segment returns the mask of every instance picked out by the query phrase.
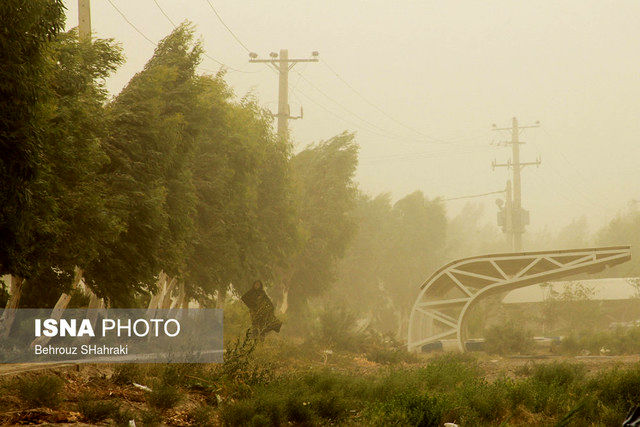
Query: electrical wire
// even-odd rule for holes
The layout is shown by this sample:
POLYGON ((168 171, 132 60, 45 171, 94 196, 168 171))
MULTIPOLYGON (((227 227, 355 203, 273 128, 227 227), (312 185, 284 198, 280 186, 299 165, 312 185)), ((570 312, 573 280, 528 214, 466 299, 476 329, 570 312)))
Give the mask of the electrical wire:
POLYGON ((496 191, 479 194, 463 196, 441 199, 442 202, 457 200, 475 198, 483 197, 496 194, 500 194, 505 193, 505 190, 498 190, 500 191, 496 191))
POLYGON ((165 17, 172 25, 175 29, 176 25, 174 22, 164 10, 160 5, 157 0, 153 0, 155 4, 157 7, 165 17))
POLYGON ((148 37, 130 21, 127 17, 112 1, 113 0, 107 0, 111 5, 121 16, 129 25, 145 39, 150 43, 154 45, 155 46, 157 46, 157 43, 156 43, 148 37))
POLYGON ((399 120, 371 101, 352 85, 347 81, 332 67, 323 59, 320 60, 327 69, 333 74, 344 84, 365 102, 369 105, 377 110, 385 116, 399 125, 417 134, 434 142, 443 143, 449 143, 454 140, 446 140, 432 137, 399 120))
POLYGON ((240 45, 242 47, 248 52, 250 52, 250 49, 242 41, 231 29, 225 22, 220 15, 216 9, 213 5, 210 0, 206 0, 209 6, 216 16, 221 23, 233 37, 240 45))
MULTIPOLYGON (((128 18, 125 13, 120 10, 115 4, 112 0, 107 0, 108 2, 125 21, 140 35, 146 40, 157 48, 158 44, 155 42, 144 33, 130 20, 128 18)), ((254 73, 257 71, 248 71, 242 70, 232 67, 217 59, 205 52, 203 52, 203 56, 204 56, 228 70, 235 72, 246 73, 254 73)), ((168 15, 164 11, 156 1, 154 0, 155 5, 156 4, 163 14, 175 28, 175 25, 168 15)))

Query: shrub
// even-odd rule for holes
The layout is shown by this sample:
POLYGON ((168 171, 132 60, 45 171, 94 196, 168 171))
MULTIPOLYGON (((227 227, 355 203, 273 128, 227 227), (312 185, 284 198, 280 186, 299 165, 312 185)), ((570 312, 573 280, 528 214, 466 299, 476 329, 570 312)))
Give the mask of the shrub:
POLYGON ((51 375, 45 375, 30 379, 18 379, 15 388, 19 397, 30 405, 38 407, 45 406, 43 407, 55 408, 61 403, 62 399, 61 393, 63 386, 63 382, 59 377, 51 375))
POLYGON ((191 420, 194 425, 201 426, 211 426, 213 425, 211 408, 205 405, 201 405, 196 407, 190 411, 189 415, 191 420))
POLYGON ((162 415, 156 410, 151 409, 147 410, 141 412, 141 421, 144 426, 151 426, 160 424, 162 421, 162 415))
POLYGON ((566 362, 554 362, 552 363, 534 365, 532 368, 532 380, 539 382, 546 385, 553 385, 565 388, 577 381, 583 379, 586 372, 585 365, 566 362))
POLYGON ((371 337, 371 343, 368 350, 365 355, 367 359, 377 363, 386 364, 397 364, 403 362, 413 363, 418 361, 418 357, 415 353, 409 352, 403 344, 390 337, 386 339, 379 337, 371 337))
POLYGON ((112 401, 94 400, 85 396, 78 401, 78 410, 82 415, 85 421, 93 424, 114 416, 118 413, 119 407, 117 404, 112 401))
POLYGON ((615 407, 625 411, 632 405, 637 405, 640 400, 640 366, 635 365, 633 368, 625 369, 615 368, 610 370, 598 373, 587 382, 586 389, 589 391, 595 392, 599 400, 605 405, 615 407))
POLYGON ((134 382, 140 382, 144 376, 141 367, 135 364, 120 364, 115 367, 113 375, 111 376, 111 380, 114 384, 121 385, 128 385, 134 382))
POLYGON ((512 322, 504 324, 492 326, 486 331, 485 338, 487 352, 497 354, 512 354, 517 353, 521 354, 529 352, 533 349, 534 344, 532 334, 521 326, 517 325, 512 322))
POLYGON ((445 354, 436 357, 430 360, 427 366, 417 371, 418 377, 423 381, 425 386, 430 388, 446 390, 458 385, 472 382, 480 376, 480 370, 474 357, 466 354, 445 354))
POLYGON ((214 376, 220 376, 248 385, 254 385, 266 383, 272 380, 273 376, 272 366, 267 363, 256 363, 254 353, 257 343, 251 336, 250 330, 247 330, 243 338, 237 338, 226 348, 223 362, 214 373, 214 376))
POLYGON ((112 415, 112 419, 117 426, 124 426, 128 427, 130 420, 135 420, 135 414, 129 408, 124 410, 119 410, 112 415))
POLYGON ((354 351, 360 351, 365 338, 364 334, 355 331, 356 315, 345 307, 332 305, 328 305, 319 309, 311 323, 311 337, 318 342, 336 349, 354 351))
POLYGON ((152 391, 148 393, 147 402, 153 407, 162 411, 170 409, 176 406, 181 401, 181 393, 178 387, 163 382, 158 382, 153 386, 152 391))
POLYGON ((250 425, 252 420, 256 414, 256 409, 252 401, 239 401, 221 406, 221 418, 223 425, 228 426, 250 425))
POLYGON ((383 404, 380 413, 372 420, 375 424, 384 425, 408 425, 424 427, 443 425, 446 420, 445 415, 449 410, 444 400, 423 394, 403 393, 393 397, 383 404))

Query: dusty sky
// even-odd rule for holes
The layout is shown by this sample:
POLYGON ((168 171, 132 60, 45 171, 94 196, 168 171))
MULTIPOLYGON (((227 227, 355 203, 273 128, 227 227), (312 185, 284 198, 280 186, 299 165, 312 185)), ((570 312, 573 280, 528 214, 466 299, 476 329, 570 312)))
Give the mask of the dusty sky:
MULTIPOLYGON (((226 23, 251 50, 266 58, 271 51, 288 48, 290 57, 308 57, 313 49, 320 52, 321 63, 296 66, 290 76, 292 114, 304 106, 305 119, 291 122, 291 130, 298 147, 349 130, 357 131, 362 160, 356 175, 362 189, 370 193, 392 192, 396 199, 420 188, 430 197, 454 197, 503 190, 507 176, 505 168, 491 171, 491 161, 506 162, 511 149, 494 145, 510 135, 491 131, 491 125, 508 126, 515 115, 523 125, 541 121, 541 128, 523 131, 523 162, 543 158, 541 168, 526 168, 523 173, 523 206, 531 211, 531 230, 555 229, 584 214, 593 228, 598 228, 640 195, 640 1, 569 0, 565 1, 436 1, 275 0, 269 1, 211 0, 226 23), (330 67, 367 100, 339 80, 330 67)), ((239 97, 252 91, 265 107, 277 109, 277 77, 264 66, 248 63, 248 55, 218 20, 205 0, 156 0, 175 23, 187 19, 195 23, 209 55, 230 66, 250 73, 229 71, 227 79, 239 97)), ((128 62, 106 83, 114 95, 153 53, 153 45, 134 30, 106 0, 92 0, 93 33, 99 37, 113 37, 123 45, 128 62)), ((141 32, 155 42, 170 33, 172 25, 152 0, 111 0, 141 32)), ((495 196, 475 200, 484 204, 488 221, 495 221, 495 196)), ((77 0, 67 0, 69 28, 77 25, 77 0)), ((205 57, 201 69, 216 71, 220 65, 205 57)), ((465 200, 448 202, 449 211, 455 215, 465 200)))

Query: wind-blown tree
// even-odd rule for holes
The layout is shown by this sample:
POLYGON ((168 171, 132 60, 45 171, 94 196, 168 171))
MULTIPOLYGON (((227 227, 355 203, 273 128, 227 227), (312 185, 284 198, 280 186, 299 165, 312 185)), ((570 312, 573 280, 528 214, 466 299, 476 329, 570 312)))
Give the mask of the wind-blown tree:
POLYGON ((372 199, 361 195, 355 215, 358 221, 358 232, 344 259, 340 263, 340 273, 333 292, 348 301, 358 302, 353 307, 370 314, 377 326, 390 331, 394 326, 401 332, 406 325, 408 315, 420 285, 445 260, 445 242, 447 223, 444 209, 438 199, 429 200, 419 191, 407 196, 392 205, 389 195, 384 194, 372 199))
POLYGON ((190 293, 202 300, 216 292, 223 296, 230 284, 241 290, 247 287, 252 279, 261 278, 266 281, 274 276, 274 269, 282 267, 294 239, 295 227, 289 173, 289 145, 272 134, 272 116, 259 108, 254 99, 246 98, 237 103, 231 100, 232 93, 222 79, 222 74, 214 78, 207 76, 200 78, 203 89, 203 103, 207 106, 206 123, 197 144, 193 170, 197 201, 193 249, 188 260, 187 279, 190 293))
POLYGON ((111 206, 106 177, 101 171, 109 160, 103 148, 108 129, 104 119, 107 96, 103 81, 123 60, 120 48, 111 40, 96 39, 91 43, 79 42, 76 29, 60 35, 51 43, 47 85, 53 96, 48 101, 42 113, 42 160, 38 176, 32 187, 32 197, 38 220, 34 250, 38 263, 33 275, 27 283, 22 306, 49 306, 54 304, 62 291, 67 292, 71 284, 75 266, 83 267, 97 260, 100 247, 106 242, 112 242, 121 230, 120 221, 111 206))
MULTIPOLYGON (((600 229, 596 236, 597 244, 605 246, 631 245, 632 251, 640 247, 640 207, 638 202, 631 202, 626 210, 620 213, 604 227, 600 229)), ((608 277, 636 277, 640 276, 640 262, 635 254, 630 261, 603 272, 608 277)))
POLYGON ((86 276, 101 296, 107 296, 115 306, 131 304, 135 296, 146 289, 153 288, 154 277, 162 270, 173 276, 184 273, 190 243, 193 236, 193 216, 195 204, 195 190, 192 180, 191 167, 196 139, 201 131, 204 109, 199 101, 200 85, 195 72, 202 53, 201 43, 193 41, 193 28, 188 24, 183 24, 161 41, 143 70, 134 76, 109 107, 108 112, 111 127, 107 149, 110 161, 104 172, 108 176, 115 209, 121 214, 125 228, 116 241, 103 245, 96 261, 87 267, 86 276))
POLYGON ((311 146, 294 156, 292 160, 292 167, 298 217, 299 246, 295 254, 291 259, 289 271, 284 275, 284 286, 289 295, 291 307, 295 310, 300 310, 307 298, 320 295, 328 289, 336 276, 337 262, 344 254, 348 244, 355 233, 356 225, 353 216, 357 192, 356 185, 353 180, 357 162, 358 147, 352 133, 345 132, 330 139, 311 146))
POLYGON ((390 194, 382 194, 373 198, 364 194, 359 194, 353 216, 357 224, 357 231, 345 254, 344 258, 340 260, 337 278, 331 292, 326 298, 333 300, 345 301, 350 304, 352 309, 362 315, 371 316, 372 323, 382 330, 393 329, 398 320, 394 302, 391 296, 393 290, 390 286, 388 273, 390 264, 397 261, 397 257, 390 253, 390 244, 394 236, 395 218, 390 194))
POLYGON ((49 95, 45 82, 48 44, 64 26, 63 1, 55 0, 7 0, 0 2, 0 21, 2 28, 0 32, 0 118, 0 214, 0 272, 25 277, 32 276, 36 261, 32 248, 36 238, 34 234, 37 228, 33 202, 30 197, 32 184, 39 174, 42 151, 42 127, 40 116, 44 103, 49 95))

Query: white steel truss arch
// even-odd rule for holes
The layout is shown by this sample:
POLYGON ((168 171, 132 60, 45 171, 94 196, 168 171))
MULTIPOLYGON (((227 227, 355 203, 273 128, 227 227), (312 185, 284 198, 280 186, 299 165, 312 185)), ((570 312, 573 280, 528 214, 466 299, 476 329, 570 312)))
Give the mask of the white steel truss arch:
POLYGON ((408 334, 408 349, 414 351, 419 350, 423 345, 447 338, 457 338, 460 351, 465 352, 465 318, 471 307, 484 297, 530 285, 563 278, 582 273, 594 273, 630 260, 631 254, 629 246, 595 248, 484 255, 457 260, 449 263, 437 270, 422 286, 411 313, 408 334))

